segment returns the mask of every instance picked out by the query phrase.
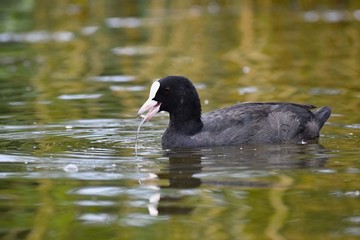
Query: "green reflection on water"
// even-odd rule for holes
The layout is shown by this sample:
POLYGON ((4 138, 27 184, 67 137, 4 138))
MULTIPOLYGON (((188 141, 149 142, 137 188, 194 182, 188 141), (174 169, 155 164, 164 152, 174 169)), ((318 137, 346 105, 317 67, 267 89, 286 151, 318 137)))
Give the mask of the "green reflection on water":
POLYGON ((356 112, 360 105, 359 76, 359 2, 308 1, 304 2, 286 1, 205 1, 201 3, 190 1, 10 1, 1 3, 0 44, 0 90, 1 156, 0 207, 2 213, 0 235, 6 239, 274 239, 356 239, 359 235, 359 186, 359 116, 356 112), (183 164, 171 162, 159 149, 160 130, 166 126, 166 117, 160 117, 144 127, 141 139, 143 143, 139 156, 134 156, 134 131, 138 123, 134 118, 138 108, 147 97, 147 90, 154 79, 170 74, 186 75, 198 85, 205 111, 242 101, 290 101, 332 106, 334 112, 329 124, 324 127, 321 142, 327 151, 290 154, 292 160, 299 158, 307 161, 315 156, 327 156, 326 164, 307 168, 283 167, 243 166, 233 162, 242 158, 241 152, 231 157, 225 154, 222 162, 213 161, 213 155, 201 159, 188 155, 183 164), (79 172, 66 172, 70 163, 79 166, 79 172), (145 175, 158 173, 158 180, 145 175), (105 81, 97 76, 113 76, 105 81), (155 202, 158 193, 163 201, 155 202), (192 174, 203 174, 200 180, 192 174), (93 120, 85 123, 80 120, 93 120))

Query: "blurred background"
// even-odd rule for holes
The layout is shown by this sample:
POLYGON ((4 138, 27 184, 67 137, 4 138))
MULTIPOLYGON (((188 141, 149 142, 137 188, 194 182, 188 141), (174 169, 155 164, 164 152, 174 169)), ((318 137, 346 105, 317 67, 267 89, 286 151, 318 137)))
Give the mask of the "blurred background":
MULTIPOLYGON (((1 112, 6 113, 15 111, 23 114, 33 112, 38 121, 49 122, 65 119, 91 118, 110 115, 116 117, 122 114, 135 116, 136 111, 153 80, 171 74, 185 75, 197 83, 202 99, 211 104, 206 110, 242 101, 289 101, 310 102, 317 105, 331 105, 336 113, 344 113, 359 108, 359 35, 360 13, 358 1, 159 1, 66 1, 16 0, 1 2, 0 44, 1 50, 0 66, 1 88, 9 90, 2 92, 1 112)), ((352 121, 360 119, 352 114, 352 121)))
POLYGON ((187 0, 13 0, 0 2, 0 214, 0 239, 158 239, 357 239, 360 235, 359 183, 360 165, 359 159, 360 129, 360 1, 356 0, 187 0), (224 152, 192 152, 180 158, 186 162, 179 166, 161 151, 160 138, 167 124, 167 114, 160 114, 144 126, 140 136, 140 154, 134 154, 135 135, 139 121, 136 117, 137 110, 147 98, 152 81, 167 75, 184 75, 194 82, 200 94, 204 112, 245 101, 281 101, 305 103, 332 107, 333 114, 323 129, 319 146, 274 149, 257 152, 258 147, 245 154, 238 149, 224 152), (254 160, 276 162, 286 160, 286 165, 252 165, 254 160), (167 211, 159 217, 158 205, 167 211), (289 160, 300 161, 300 165, 289 164, 289 160), (160 196, 167 196, 165 203, 161 204, 160 196), (219 179, 229 183, 212 184, 219 179), (219 158, 232 163, 226 166, 219 158), (180 181, 192 181, 189 186, 180 181), (200 187, 200 181, 209 183, 200 187))

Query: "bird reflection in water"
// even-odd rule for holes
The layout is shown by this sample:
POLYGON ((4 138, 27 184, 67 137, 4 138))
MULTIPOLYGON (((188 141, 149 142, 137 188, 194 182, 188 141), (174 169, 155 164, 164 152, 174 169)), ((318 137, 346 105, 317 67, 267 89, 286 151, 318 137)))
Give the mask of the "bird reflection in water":
POLYGON ((239 147, 224 147, 192 149, 181 149, 166 151, 163 155, 169 159, 169 165, 156 174, 162 184, 164 179, 168 184, 159 186, 159 193, 155 194, 150 198, 149 211, 150 215, 162 215, 189 214, 197 207, 190 205, 184 206, 180 204, 188 195, 185 190, 191 191, 191 195, 196 194, 196 189, 204 184, 212 186, 221 187, 264 188, 275 188, 274 183, 264 180, 255 180, 251 177, 237 177, 250 171, 253 173, 268 173, 275 170, 311 168, 315 169, 324 167, 329 156, 326 150, 319 144, 282 144, 280 145, 246 145, 239 147), (178 190, 184 190, 183 193, 178 190))

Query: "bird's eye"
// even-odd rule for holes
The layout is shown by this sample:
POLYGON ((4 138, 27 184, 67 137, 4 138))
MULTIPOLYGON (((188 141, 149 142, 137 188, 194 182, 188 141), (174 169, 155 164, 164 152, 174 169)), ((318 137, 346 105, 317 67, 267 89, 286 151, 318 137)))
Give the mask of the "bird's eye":
POLYGON ((169 93, 171 88, 170 87, 166 87, 165 89, 165 93, 168 94, 169 93))

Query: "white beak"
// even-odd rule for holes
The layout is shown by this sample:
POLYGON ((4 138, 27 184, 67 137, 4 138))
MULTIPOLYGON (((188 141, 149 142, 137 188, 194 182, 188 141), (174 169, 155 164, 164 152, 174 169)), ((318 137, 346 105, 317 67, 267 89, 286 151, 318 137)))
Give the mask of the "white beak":
POLYGON ((138 112, 138 116, 148 111, 149 112, 145 115, 147 116, 143 116, 145 122, 151 119, 159 110, 160 109, 161 103, 154 100, 153 99, 156 95, 157 92, 160 87, 160 83, 157 81, 153 83, 151 87, 149 97, 148 99, 142 106, 139 110, 138 112))

